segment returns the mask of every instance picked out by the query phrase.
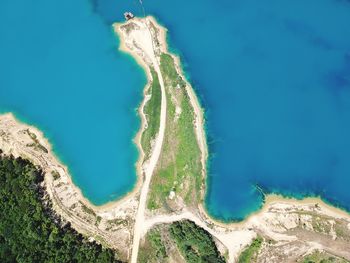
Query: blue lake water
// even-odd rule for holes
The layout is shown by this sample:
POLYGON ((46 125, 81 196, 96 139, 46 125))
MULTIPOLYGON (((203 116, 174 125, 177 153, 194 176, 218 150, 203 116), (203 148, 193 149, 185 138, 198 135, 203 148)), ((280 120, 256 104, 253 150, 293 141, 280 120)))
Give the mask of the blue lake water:
MULTIPOLYGON (((206 206, 211 215, 223 220, 238 220, 257 210, 262 204, 263 198, 256 185, 267 191, 298 197, 319 195, 325 200, 350 210, 350 67, 350 2, 343 0, 267 0, 174 1, 166 0, 143 0, 144 12, 155 16, 169 29, 169 41, 172 49, 181 56, 185 70, 194 86, 206 111, 210 157, 206 206)), ((74 180, 83 190, 85 195, 97 205, 117 197, 131 189, 135 181, 134 163, 138 155, 131 141, 139 124, 135 109, 140 101, 145 80, 144 74, 131 58, 116 51, 118 44, 111 31, 110 23, 122 20, 123 11, 131 11, 138 15, 144 15, 138 0, 80 0, 72 2, 67 0, 37 0, 35 4, 22 0, 3 0, 0 5, 0 107, 2 111, 14 111, 23 119, 42 128, 54 144, 56 151, 73 173, 74 180)))
POLYGON ((117 51, 119 43, 113 32, 111 26, 106 24, 101 17, 94 13, 90 2, 85 0, 38 0, 34 1, 20 0, 1 0, 0 7, 0 107, 1 112, 13 111, 21 119, 42 129, 54 145, 54 150, 63 162, 67 164, 75 182, 83 191, 84 195, 96 204, 103 204, 124 194, 132 189, 136 180, 135 162, 138 156, 137 150, 132 140, 140 126, 136 110, 142 98, 142 91, 146 81, 145 75, 132 58, 117 51))

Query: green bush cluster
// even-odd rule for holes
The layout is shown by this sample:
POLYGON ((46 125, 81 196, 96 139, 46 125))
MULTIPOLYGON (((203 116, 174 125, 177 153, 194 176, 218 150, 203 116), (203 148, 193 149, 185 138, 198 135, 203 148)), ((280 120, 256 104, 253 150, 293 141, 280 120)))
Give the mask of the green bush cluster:
POLYGON ((162 239, 159 231, 155 230, 152 231, 151 230, 148 236, 148 237, 152 245, 153 250, 154 248, 154 253, 158 259, 162 258, 163 259, 167 257, 166 249, 162 241, 162 239))
POLYGON ((159 130, 160 123, 161 101, 161 89, 159 81, 158 76, 154 69, 150 67, 152 78, 152 82, 150 88, 150 93, 151 97, 149 101, 145 105, 143 110, 147 120, 147 127, 143 133, 141 139, 141 144, 146 158, 150 158, 151 145, 151 141, 154 140, 159 130))
POLYGON ((253 260, 255 259, 261 247, 263 240, 263 238, 259 236, 251 243, 251 245, 244 250, 241 254, 238 261, 240 263, 247 263, 254 262, 253 260))
POLYGON ((144 244, 141 248, 139 252, 138 261, 140 263, 163 262, 167 262, 167 257, 168 257, 165 245, 163 240, 162 239, 160 230, 156 229, 152 229, 147 233, 146 238, 146 244, 144 244))
POLYGON ((175 222, 170 226, 170 232, 171 236, 175 241, 180 252, 188 263, 224 263, 225 261, 219 252, 210 234, 206 231, 191 221, 187 220, 175 222))

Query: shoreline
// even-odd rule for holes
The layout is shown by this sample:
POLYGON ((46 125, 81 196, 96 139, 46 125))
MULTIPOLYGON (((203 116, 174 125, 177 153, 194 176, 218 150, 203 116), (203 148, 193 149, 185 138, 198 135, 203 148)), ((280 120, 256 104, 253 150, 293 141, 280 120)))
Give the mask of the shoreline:
MULTIPOLYGON (((141 144, 141 136, 145 128, 146 120, 143 109, 147 101, 146 94, 152 80, 149 68, 138 56, 134 56, 128 51, 123 38, 118 29, 118 26, 125 23, 114 23, 112 26, 114 32, 119 39, 120 43, 118 50, 130 56, 136 60, 137 64, 143 68, 147 78, 147 82, 143 90, 143 98, 137 111, 141 121, 140 127, 132 141, 136 144, 139 156, 135 166, 137 170, 137 178, 132 190, 115 199, 101 205, 96 205, 83 195, 82 190, 74 183, 68 166, 60 160, 59 156, 52 150, 52 143, 44 136, 44 132, 40 130, 37 126, 30 125, 16 117, 13 112, 1 113, 0 120, 8 117, 13 119, 20 125, 32 129, 35 133, 39 135, 39 140, 45 142, 45 145, 49 145, 48 154, 52 156, 65 171, 69 175, 70 183, 79 194, 83 201, 97 212, 103 212, 114 208, 118 206, 136 195, 140 190, 142 183, 142 165, 144 161, 144 153, 141 144)), ((227 222, 211 215, 205 205, 205 199, 207 184, 207 162, 209 155, 207 143, 207 132, 205 128, 205 111, 201 106, 201 104, 192 86, 186 78, 183 78, 187 84, 186 89, 190 96, 192 105, 196 113, 197 122, 196 125, 201 134, 200 143, 204 152, 202 159, 205 168, 204 175, 204 183, 202 191, 202 200, 199 205, 200 211, 204 216, 212 221, 216 224, 223 226, 235 226, 243 224, 248 221, 253 217, 263 213, 272 204, 278 203, 299 204, 318 204, 335 213, 350 218, 350 211, 322 199, 322 197, 306 196, 301 199, 296 198, 292 196, 285 196, 281 194, 269 193, 265 195, 265 199, 258 210, 252 212, 240 221, 233 221, 227 222)), ((146 16, 149 19, 160 27, 160 44, 168 51, 167 35, 168 30, 152 16, 146 16)), ((179 54, 168 53, 175 59, 175 64, 181 75, 185 77, 185 72, 181 65, 179 54)))
POLYGON ((136 261, 140 243, 144 237, 145 231, 157 224, 164 224, 182 220, 190 220, 209 232, 219 242, 227 248, 230 259, 234 259, 245 245, 249 244, 256 235, 263 233, 278 241, 283 241, 286 236, 278 232, 275 227, 276 220, 286 224, 293 220, 293 215, 288 219, 288 214, 308 213, 349 222, 350 230, 350 212, 319 197, 312 196, 300 198, 271 193, 265 195, 258 209, 248 214, 241 220, 222 220, 211 215, 206 205, 206 197, 209 183, 208 176, 208 165, 209 151, 207 143, 207 130, 205 124, 205 111, 191 84, 187 79, 178 54, 173 54, 168 50, 167 35, 168 31, 165 27, 160 25, 154 17, 148 16, 144 18, 135 18, 133 27, 127 27, 129 22, 112 24, 114 32, 120 40, 119 51, 131 56, 145 72, 147 80, 143 90, 143 98, 138 106, 137 111, 140 118, 140 126, 132 141, 136 145, 139 155, 134 165, 137 177, 132 189, 119 197, 102 205, 94 205, 89 199, 84 196, 82 191, 74 182, 68 166, 62 162, 53 150, 54 146, 41 130, 35 126, 29 125, 17 118, 14 113, 0 114, 0 148, 4 148, 5 152, 25 158, 40 166, 45 173, 44 181, 47 189, 47 193, 54 203, 53 209, 67 221, 72 223, 76 230, 93 238, 104 241, 106 245, 117 250, 123 249, 123 257, 136 261), (146 202, 150 187, 150 183, 160 155, 164 138, 166 118, 166 96, 162 96, 160 119, 160 124, 155 146, 150 157, 145 160, 145 154, 142 147, 141 140, 143 132, 147 129, 147 117, 144 112, 144 108, 150 98, 149 91, 153 81, 151 71, 152 66, 156 66, 156 70, 159 78, 162 94, 165 94, 164 82, 159 66, 161 53, 166 53, 174 59, 174 63, 177 73, 185 82, 184 92, 193 113, 191 121, 200 152, 195 156, 202 167, 197 173, 198 177, 202 175, 200 188, 198 194, 200 199, 191 206, 184 206, 176 212, 172 211, 156 213, 147 213, 146 202), (124 222, 119 229, 112 229, 110 222, 117 220, 124 222), (152 30, 148 28, 149 23, 153 23, 152 30), (59 178, 56 182, 55 171, 59 178))
MULTIPOLYGON (((241 221, 234 221, 228 222, 222 221, 218 218, 212 217, 203 206, 205 214, 210 220, 222 226, 237 226, 245 223, 253 217, 257 216, 267 211, 270 206, 277 203, 297 205, 313 205, 317 204, 322 207, 332 212, 333 215, 344 217, 350 217, 350 212, 346 210, 346 209, 326 201, 322 197, 312 196, 306 196, 300 199, 292 196, 285 196, 281 194, 271 193, 265 194, 265 198, 258 210, 254 211, 248 215, 241 221)), ((12 119, 20 125, 33 130, 36 134, 40 136, 39 139, 41 141, 46 141, 45 145, 49 145, 51 147, 48 150, 50 155, 52 155, 58 162, 63 169, 70 175, 67 165, 63 164, 52 149, 52 144, 50 144, 49 140, 44 137, 44 133, 39 129, 35 126, 24 123, 17 118, 12 112, 0 114, 0 120, 8 118, 12 119)), ((117 200, 108 202, 102 205, 95 205, 89 201, 90 200, 83 196, 80 188, 74 184, 73 180, 71 180, 71 184, 75 187, 76 190, 80 192, 85 202, 89 204, 92 207, 98 212, 110 209, 118 206, 121 201, 131 195, 135 192, 136 184, 133 190, 127 193, 117 200)), ((140 104, 144 104, 144 100, 143 102, 140 104)), ((146 86, 148 87, 149 83, 146 86)), ((140 130, 138 134, 141 132, 140 130)))
POLYGON ((133 59, 135 59, 138 65, 142 67, 146 75, 147 81, 143 89, 143 98, 138 107, 137 108, 137 114, 140 119, 140 127, 132 140, 136 147, 139 155, 135 164, 134 165, 136 169, 136 180, 130 190, 113 200, 111 200, 101 205, 97 205, 90 201, 83 193, 82 189, 74 183, 72 174, 69 169, 68 165, 63 162, 59 156, 53 149, 53 143, 45 136, 43 131, 36 125, 30 125, 27 121, 17 117, 14 112, 8 112, 0 113, 0 120, 8 118, 13 119, 18 125, 25 126, 30 129, 36 134, 39 135, 39 141, 44 141, 45 145, 49 146, 47 150, 49 155, 53 157, 69 176, 70 182, 69 182, 78 193, 79 195, 79 199, 82 201, 96 212, 104 212, 107 210, 113 209, 137 195, 141 188, 142 184, 141 176, 142 174, 142 165, 144 161, 144 153, 141 144, 141 137, 146 125, 147 121, 143 111, 144 106, 147 102, 146 94, 152 81, 152 77, 148 67, 140 58, 129 53, 124 40, 118 30, 114 30, 123 23, 114 23, 112 26, 113 32, 119 39, 120 43, 118 50, 128 55, 133 59))
MULTIPOLYGON (((4 149, 4 154, 10 154, 27 159, 42 169, 45 175, 43 184, 46 189, 46 194, 53 203, 52 209, 79 232, 107 247, 115 249, 121 257, 129 262, 136 263, 138 254, 146 237, 147 231, 158 225, 170 224, 182 220, 189 220, 208 232, 212 236, 223 255, 227 255, 227 262, 235 262, 242 251, 257 237, 262 236, 283 246, 284 242, 298 240, 298 234, 290 229, 304 231, 300 235, 312 230, 314 235, 318 233, 313 221, 320 217, 330 227, 329 234, 330 242, 339 236, 335 231, 335 224, 341 222, 350 232, 350 211, 319 196, 283 195, 283 190, 278 193, 260 191, 263 197, 257 208, 249 212, 241 219, 222 220, 210 214, 206 200, 210 184, 209 175, 209 150, 207 142, 206 112, 194 88, 191 84, 181 63, 180 56, 168 48, 168 30, 152 16, 141 18, 135 18, 129 22, 117 23, 112 24, 113 33, 120 39, 118 50, 131 57, 145 72, 147 79, 142 91, 143 97, 136 110, 141 123, 133 135, 132 141, 136 146, 139 155, 133 167, 137 177, 131 189, 118 197, 101 205, 95 205, 84 195, 82 189, 75 184, 68 165, 64 163, 54 151, 55 145, 38 126, 30 125, 16 117, 15 113, 0 113, 0 149, 4 149), (169 55, 174 61, 177 77, 182 78, 185 83, 182 92, 193 116, 189 123, 193 132, 191 140, 197 142, 196 162, 200 168, 196 171, 196 175, 201 181, 195 191, 197 198, 191 205, 183 205, 177 210, 149 210, 146 206, 147 199, 151 192, 151 181, 162 151, 166 125, 167 103, 164 81, 160 66, 160 58, 163 53, 169 55), (162 96, 159 129, 149 157, 145 155, 142 144, 142 136, 147 129, 149 120, 143 109, 151 97, 150 93, 153 77, 151 72, 153 66, 158 76, 162 96)), ((311 250, 316 245, 310 245, 307 239, 300 238, 311 250)), ((319 246, 327 248, 321 239, 319 246)), ((334 250, 342 253, 341 247, 334 250)), ((350 259, 350 253, 345 255, 350 259)), ((108 137, 108 130, 104 133, 108 137)))
POLYGON ((265 199, 258 210, 252 212, 248 215, 242 220, 240 220, 227 222, 211 216, 206 210, 200 210, 202 216, 204 212, 204 217, 208 219, 217 225, 221 227, 231 229, 235 229, 238 227, 244 227, 256 218, 258 218, 269 211, 272 206, 277 205, 282 205, 295 206, 295 208, 306 206, 312 206, 320 209, 324 215, 340 219, 341 218, 345 218, 350 220, 350 212, 342 208, 335 206, 324 201, 319 197, 305 197, 301 199, 298 199, 294 197, 286 197, 279 194, 266 194, 265 199))
MULTIPOLYGON (((191 83, 187 80, 185 72, 181 64, 180 56, 178 54, 170 53, 168 46, 168 29, 160 23, 158 21, 154 16, 146 16, 149 20, 158 25, 160 30, 160 44, 167 52, 170 55, 174 58, 177 69, 186 83, 186 89, 190 98, 190 100, 196 116, 196 132, 198 137, 199 144, 203 144, 200 147, 202 151, 202 162, 204 162, 204 184, 202 189, 202 200, 199 205, 200 212, 204 212, 205 217, 221 226, 226 227, 233 225, 236 226, 247 223, 251 218, 267 211, 270 206, 277 203, 301 205, 318 203, 317 204, 324 207, 328 211, 330 211, 343 217, 350 218, 350 211, 347 210, 329 202, 325 202, 321 197, 310 196, 306 196, 301 199, 298 199, 292 196, 284 196, 281 194, 269 193, 264 196, 264 199, 259 209, 249 214, 241 221, 224 222, 219 220, 211 215, 210 214, 205 205, 205 200, 207 184, 207 163, 209 156, 209 152, 207 142, 207 131, 205 128, 205 111, 201 104, 191 83)), ((141 62, 143 69, 145 65, 141 62)))
MULTIPOLYGON (((165 87, 163 78, 160 67, 160 63, 158 55, 157 48, 162 49, 161 45, 154 43, 159 39, 155 39, 150 26, 151 22, 148 18, 142 19, 133 18, 131 22, 127 22, 123 24, 114 24, 114 28, 116 32, 126 43, 122 43, 121 48, 124 46, 125 50, 139 61, 145 64, 146 68, 150 69, 145 72, 150 74, 153 67, 158 77, 161 92, 160 119, 158 130, 150 155, 142 165, 142 177, 140 176, 143 180, 136 210, 136 215, 134 219, 133 238, 132 237, 131 263, 136 263, 140 244, 141 234, 144 225, 146 205, 152 177, 157 166, 160 154, 162 150, 165 132, 167 109, 167 99, 165 93, 165 87)), ((153 25, 156 36, 162 30, 153 25)), ((141 140, 136 142, 142 151, 141 140)), ((141 154, 140 160, 144 159, 144 155, 141 154)), ((150 78, 148 87, 152 85, 150 78)), ((145 129, 141 129, 142 134, 145 129)))
POLYGON ((67 174, 69 179, 69 183, 79 195, 79 199, 92 208, 97 212, 102 212, 106 210, 112 209, 116 207, 125 199, 135 191, 133 186, 133 190, 126 193, 121 196, 121 197, 114 201, 109 201, 104 204, 100 205, 96 205, 91 202, 88 198, 84 196, 82 191, 73 181, 73 177, 69 171, 69 167, 63 162, 61 160, 58 156, 53 149, 53 145, 47 137, 45 137, 44 132, 36 126, 28 124, 20 119, 12 112, 8 112, 6 113, 0 114, 0 121, 8 119, 9 120, 13 120, 19 126, 24 128, 29 129, 34 132, 40 142, 44 142, 45 145, 48 152, 47 154, 57 163, 59 167, 63 169, 66 174, 67 174))
POLYGON ((252 217, 256 217, 265 212, 268 211, 268 208, 276 204, 301 205, 316 205, 322 207, 328 211, 332 211, 333 217, 338 217, 334 215, 336 215, 350 219, 350 210, 340 205, 335 204, 323 197, 318 195, 306 195, 300 198, 296 197, 296 196, 279 193, 269 192, 271 193, 263 193, 262 201, 258 209, 254 210, 249 213, 245 215, 243 219, 231 219, 227 220, 216 217, 211 215, 206 208, 204 201, 202 206, 200 212, 205 214, 205 216, 211 220, 219 225, 224 226, 236 226, 244 224, 249 221, 252 217))

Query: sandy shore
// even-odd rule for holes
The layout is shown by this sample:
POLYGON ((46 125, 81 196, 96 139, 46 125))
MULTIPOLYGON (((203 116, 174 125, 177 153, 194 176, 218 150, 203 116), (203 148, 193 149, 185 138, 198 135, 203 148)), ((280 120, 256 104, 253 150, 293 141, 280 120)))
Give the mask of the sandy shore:
MULTIPOLYGON (((154 66, 161 82, 162 78, 159 68, 159 52, 165 52, 171 55, 175 60, 178 72, 186 79, 178 56, 169 53, 166 38, 167 30, 163 27, 152 16, 142 19, 131 20, 139 23, 140 27, 150 22, 156 26, 158 46, 154 46, 155 39, 150 40, 147 32, 136 29, 133 35, 126 35, 119 29, 130 22, 113 25, 115 32, 120 36, 120 50, 129 53, 146 72, 148 82, 144 90, 144 98, 138 110, 141 120, 141 127, 134 140, 138 148, 140 156, 136 164, 138 178, 134 189, 119 200, 113 201, 101 206, 96 206, 90 203, 83 195, 80 189, 74 185, 67 166, 61 163, 53 151, 50 143, 38 128, 21 123, 11 114, 0 115, 0 148, 6 153, 27 158, 43 168, 49 175, 54 171, 58 171, 65 188, 59 188, 59 183, 54 181, 52 176, 45 176, 45 181, 51 198, 56 205, 54 208, 79 231, 85 234, 103 236, 112 247, 121 246, 123 242, 129 258, 131 243, 137 254, 140 240, 150 228, 157 224, 168 223, 183 219, 190 219, 208 231, 219 241, 228 248, 231 263, 245 245, 249 243, 257 234, 251 229, 257 229, 277 240, 289 240, 290 238, 278 230, 274 224, 276 220, 281 224, 288 224, 291 219, 277 216, 295 211, 306 211, 344 220, 350 222, 350 214, 345 211, 326 203, 319 198, 305 198, 301 200, 274 195, 267 195, 261 209, 248 216, 244 221, 236 223, 224 223, 210 216, 201 202, 197 211, 184 209, 181 213, 156 215, 145 219, 145 206, 151 177, 159 156, 164 134, 164 113, 166 109, 162 98, 161 125, 155 148, 149 160, 144 160, 144 154, 141 144, 141 137, 147 122, 143 109, 148 99, 146 95, 152 81, 150 65, 154 66), (72 210, 72 203, 88 207, 93 210, 95 214, 103 218, 102 222, 106 225, 95 227, 91 218, 83 214, 81 210, 72 210), (118 218, 129 220, 130 224, 127 231, 120 229, 118 233, 109 233, 106 226, 108 221, 118 218), (48 153, 39 152, 27 146, 30 139, 23 131, 29 130, 36 135, 37 141, 47 149, 48 153)), ((205 122, 204 111, 190 83, 186 82, 186 90, 195 114, 195 132, 201 152, 202 174, 205 182, 201 190, 202 200, 204 200, 206 189, 206 185, 208 150, 204 126, 205 122)), ((136 262, 137 255, 133 255, 132 262, 136 262)))
MULTIPOLYGON (((283 213, 284 211, 303 210, 313 212, 317 206, 317 213, 323 214, 332 217, 350 220, 349 214, 342 210, 327 204, 318 198, 306 198, 302 200, 298 200, 275 195, 267 195, 264 203, 261 209, 252 214, 243 221, 236 223, 224 223, 211 217, 204 208, 203 203, 199 204, 199 211, 191 211, 185 210, 180 213, 172 214, 164 214, 158 215, 145 219, 142 235, 146 234, 147 230, 155 225, 163 223, 169 223, 183 219, 188 219, 195 222, 209 232, 221 242, 229 248, 232 243, 229 253, 232 260, 234 259, 239 251, 245 244, 249 243, 256 234, 249 230, 254 227, 261 229, 277 240, 290 240, 291 238, 268 229, 265 220, 269 220, 267 216, 271 216, 269 213, 273 210, 283 213), (214 230, 208 226, 210 225, 214 226, 214 230)), ((190 84, 187 81, 186 89, 196 116, 195 127, 198 144, 202 153, 202 163, 205 169, 208 155, 208 148, 206 142, 206 136, 204 126, 204 112, 194 91, 190 84)), ((159 44, 161 52, 168 53, 166 37, 167 30, 159 25, 155 18, 151 17, 145 19, 158 26, 158 37, 157 41, 159 44)), ((180 62, 179 57, 172 54, 169 54, 175 59, 177 70, 185 79, 180 62)), ((136 56, 137 59, 144 69, 146 64, 136 56)), ((204 201, 205 189, 205 185, 202 186, 202 198, 204 201)), ((203 169, 203 177, 206 179, 207 170, 203 169)), ((125 44, 122 37, 123 46, 125 44)), ((286 219, 286 223, 290 219, 286 219)), ((138 22, 142 20, 137 19, 138 22)))
MULTIPOLYGON (((182 75, 187 84, 186 89, 196 116, 196 132, 197 138, 202 154, 202 159, 203 167, 206 167, 208 157, 207 134, 206 136, 205 125, 204 110, 201 106, 199 100, 192 87, 185 77, 179 56, 169 53, 168 52, 168 46, 166 34, 167 34, 167 29, 160 24, 153 16, 146 17, 160 28, 159 41, 164 51, 171 55, 174 58, 178 72, 182 75)), ((244 224, 244 222, 249 220, 249 218, 265 212, 272 205, 278 203, 301 205, 310 204, 317 204, 330 214, 335 217, 346 217, 350 218, 350 213, 340 208, 331 205, 325 202, 320 197, 307 197, 300 200, 292 197, 283 197, 282 195, 272 194, 267 194, 264 202, 259 210, 251 214, 243 221, 239 223, 223 223, 213 218, 206 212, 205 212, 211 219, 219 224, 228 225, 244 224)), ((205 169, 203 173, 206 179, 207 170, 205 169)), ((203 199, 205 196, 205 188, 203 188, 203 199)), ((202 206, 205 211, 204 205, 202 206)))

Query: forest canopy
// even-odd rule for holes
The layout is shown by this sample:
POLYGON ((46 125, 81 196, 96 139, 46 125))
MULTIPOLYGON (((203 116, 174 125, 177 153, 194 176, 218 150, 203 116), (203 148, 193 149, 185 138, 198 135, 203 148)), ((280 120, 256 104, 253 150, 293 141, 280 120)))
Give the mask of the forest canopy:
POLYGON ((188 263, 225 263, 224 258, 220 254, 213 240, 211 235, 206 231, 197 225, 193 222, 188 220, 181 221, 175 222, 170 226, 170 233, 172 237, 175 241, 181 253, 184 257, 188 263))
POLYGON ((113 250, 105 248, 95 242, 89 242, 87 238, 78 233, 68 224, 63 224, 60 218, 52 211, 50 200, 45 197, 45 190, 42 185, 44 176, 42 171, 25 159, 2 155, 0 150, 0 262, 61 262, 99 262, 103 263, 108 262, 118 262, 115 258, 116 256, 113 250))

